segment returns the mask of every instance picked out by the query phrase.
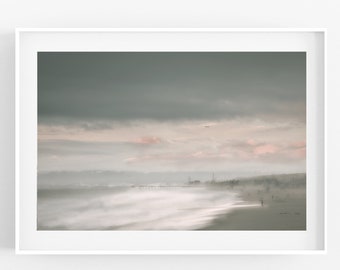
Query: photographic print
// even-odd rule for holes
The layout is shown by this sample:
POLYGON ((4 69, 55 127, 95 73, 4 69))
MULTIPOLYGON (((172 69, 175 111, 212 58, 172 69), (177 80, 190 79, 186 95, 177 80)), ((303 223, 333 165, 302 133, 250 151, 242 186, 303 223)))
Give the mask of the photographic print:
POLYGON ((37 230, 204 230, 306 230, 306 52, 38 52, 38 143, 37 230))

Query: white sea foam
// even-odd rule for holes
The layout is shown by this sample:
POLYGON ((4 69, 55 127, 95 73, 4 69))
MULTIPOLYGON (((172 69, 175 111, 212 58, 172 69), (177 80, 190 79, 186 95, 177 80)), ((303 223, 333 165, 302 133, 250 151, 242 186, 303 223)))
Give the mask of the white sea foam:
POLYGON ((167 187, 150 189, 130 188, 89 189, 69 190, 49 190, 39 191, 38 202, 38 229, 63 230, 193 230, 203 228, 209 224, 220 215, 225 214, 235 207, 239 207, 242 201, 237 194, 224 189, 220 190, 203 187, 167 187))

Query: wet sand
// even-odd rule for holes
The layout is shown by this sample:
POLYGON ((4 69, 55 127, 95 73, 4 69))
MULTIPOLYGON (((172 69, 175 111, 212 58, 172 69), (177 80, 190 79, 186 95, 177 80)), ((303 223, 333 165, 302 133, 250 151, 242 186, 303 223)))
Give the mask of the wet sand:
POLYGON ((282 191, 278 190, 264 194, 264 192, 243 192, 242 198, 250 204, 258 204, 258 207, 240 207, 234 208, 231 212, 221 216, 208 226, 201 230, 306 230, 306 195, 303 189, 299 190, 294 190, 286 189, 282 191), (263 200, 263 206, 261 206, 261 197, 263 200))

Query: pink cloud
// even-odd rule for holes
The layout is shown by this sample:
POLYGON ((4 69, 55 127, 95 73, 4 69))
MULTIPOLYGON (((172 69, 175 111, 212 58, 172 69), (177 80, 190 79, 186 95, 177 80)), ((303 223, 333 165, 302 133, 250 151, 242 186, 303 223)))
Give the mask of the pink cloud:
POLYGON ((306 141, 298 141, 293 143, 292 142, 292 147, 297 148, 305 148, 306 146, 306 141))
POLYGON ((265 145, 261 145, 254 148, 254 154, 259 155, 270 154, 277 153, 278 151, 278 147, 274 145, 270 144, 263 144, 265 145))
POLYGON ((151 136, 143 136, 145 137, 141 137, 136 139, 132 141, 132 143, 144 145, 151 145, 160 143, 162 141, 159 137, 151 136))
MULTIPOLYGON (((126 159, 125 162, 131 163, 158 162, 174 162, 178 163, 195 162, 230 162, 245 161, 243 162, 254 161, 283 162, 291 160, 304 159, 306 155, 305 141, 291 142, 287 144, 277 144, 255 140, 256 139, 248 139, 246 140, 241 140, 229 141, 220 145, 215 149, 197 149, 196 151, 178 152, 172 152, 154 153, 146 155, 140 155, 126 159)), ((140 144, 151 144, 158 143, 162 140, 156 137, 141 137, 138 142, 140 144)))
POLYGON ((259 144, 253 139, 248 139, 246 142, 246 144, 253 146, 259 144))
POLYGON ((231 162, 234 161, 257 161, 264 160, 272 162, 283 162, 291 160, 301 160, 305 159, 306 155, 306 143, 304 140, 287 143, 271 143, 250 138, 245 140, 230 140, 225 143, 220 145, 219 150, 221 154, 220 156, 231 162))

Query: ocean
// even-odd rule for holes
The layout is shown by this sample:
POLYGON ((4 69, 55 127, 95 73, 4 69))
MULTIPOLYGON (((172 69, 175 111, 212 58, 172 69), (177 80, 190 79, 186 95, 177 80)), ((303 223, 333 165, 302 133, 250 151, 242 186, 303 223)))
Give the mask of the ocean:
POLYGON ((219 217, 227 213, 242 203, 240 196, 231 190, 214 188, 202 185, 196 186, 186 186, 98 186, 77 186, 70 188, 44 188, 38 189, 37 206, 37 230, 44 230, 198 230, 206 227, 219 217))

